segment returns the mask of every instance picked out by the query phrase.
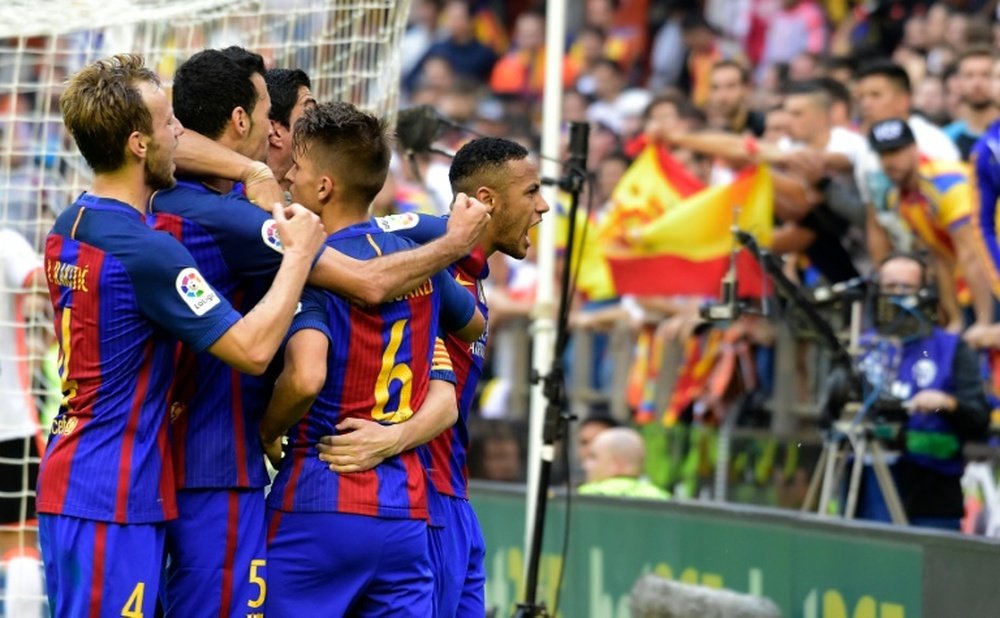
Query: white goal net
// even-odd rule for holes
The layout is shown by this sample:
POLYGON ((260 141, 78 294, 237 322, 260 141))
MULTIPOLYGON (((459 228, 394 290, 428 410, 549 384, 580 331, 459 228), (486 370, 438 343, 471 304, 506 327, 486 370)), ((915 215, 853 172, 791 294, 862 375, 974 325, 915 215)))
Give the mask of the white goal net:
MULTIPOLYGON (((261 54, 269 68, 301 68, 309 75, 318 101, 345 100, 393 119, 396 110, 400 76, 400 41, 408 20, 409 0, 3 0, 0 4, 0 245, 7 231, 17 232, 39 254, 53 219, 88 183, 91 175, 61 123, 58 102, 65 78, 90 62, 120 52, 141 53, 169 87, 177 66, 201 49, 238 45, 261 54)), ((6 253, 0 250, 0 339, 0 407, 15 401, 29 401, 31 423, 45 431, 59 398, 49 341, 51 328, 44 315, 35 319, 39 325, 31 324, 23 281, 10 280, 6 253), (3 373, 18 372, 18 381, 3 381, 3 373), (5 298, 18 306, 4 314, 5 298)), ((0 480, 25 477, 31 458, 0 453, 0 480)), ((34 488, 0 487, 0 500, 16 500, 24 514, 34 488)), ((0 536, 17 529, 23 543, 32 544, 33 522, 22 516, 11 526, 0 528, 0 536)), ((0 443, 5 439, 4 426, 15 422, 0 412, 0 443)), ((5 608, 0 593, 0 615, 13 615, 11 607, 5 608)), ((0 568, 0 591, 3 587, 3 572, 0 568)))

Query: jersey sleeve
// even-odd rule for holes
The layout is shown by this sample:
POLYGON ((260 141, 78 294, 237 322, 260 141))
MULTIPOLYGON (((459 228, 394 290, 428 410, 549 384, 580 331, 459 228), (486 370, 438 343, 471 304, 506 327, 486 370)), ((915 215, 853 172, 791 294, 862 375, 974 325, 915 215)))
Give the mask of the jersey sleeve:
POLYGON ((401 213, 376 218, 375 222, 381 230, 401 236, 417 244, 423 245, 446 234, 448 218, 439 216, 414 213, 401 213))
POLYGON ((317 288, 306 287, 303 292, 290 328, 286 340, 299 331, 309 329, 320 331, 332 342, 333 338, 329 323, 326 293, 317 288))
POLYGON ((967 178, 964 182, 958 182, 948 189, 942 196, 936 212, 937 223, 944 229, 950 230, 969 222, 972 211, 973 192, 970 183, 967 178))
POLYGON ((455 374, 449 353, 443 339, 445 333, 439 333, 439 336, 435 338, 431 370, 429 378, 432 380, 442 380, 453 384, 457 384, 457 378, 455 374))
POLYGON ((23 236, 12 230, 2 229, 0 233, 0 261, 2 265, 3 286, 9 289, 18 289, 22 288, 29 275, 34 271, 42 266, 41 262, 35 251, 23 236))
POLYGON ((196 352, 204 351, 219 339, 241 317, 224 297, 211 287, 198 270, 192 257, 182 245, 167 235, 154 234, 144 240, 146 252, 144 259, 135 261, 129 269, 141 312, 151 320, 186 343, 196 352))
POLYGON ((980 249, 985 256, 987 268, 996 294, 1000 287, 1000 238, 998 238, 996 212, 1000 191, 1000 162, 997 151, 993 147, 994 141, 988 136, 976 145, 972 153, 973 187, 975 194, 972 216, 977 238, 981 244, 980 249))
POLYGON ((472 319, 476 308, 476 304, 474 296, 457 282, 448 270, 438 272, 434 277, 434 285, 440 294, 440 323, 449 332, 460 330, 472 319))
POLYGON ((284 251, 276 223, 270 214, 255 206, 241 196, 230 194, 220 205, 219 212, 214 215, 219 217, 215 239, 230 271, 242 278, 251 278, 261 276, 274 276, 280 266, 284 251))

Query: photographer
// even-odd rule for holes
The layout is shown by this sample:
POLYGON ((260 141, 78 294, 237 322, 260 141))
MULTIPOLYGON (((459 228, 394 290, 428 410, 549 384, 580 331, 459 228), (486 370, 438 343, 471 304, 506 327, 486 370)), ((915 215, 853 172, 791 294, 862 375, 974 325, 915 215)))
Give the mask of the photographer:
MULTIPOLYGON (((907 416, 903 430, 902 451, 894 470, 901 501, 911 524, 958 530, 963 513, 963 497, 960 480, 965 464, 962 451, 964 442, 985 437, 989 416, 975 353, 956 335, 937 327, 932 320, 937 301, 926 266, 919 258, 906 254, 893 254, 878 269, 878 291, 873 303, 874 332, 865 338, 861 368, 880 399, 895 398, 902 400, 907 416)), ((873 483, 867 483, 869 489, 862 500, 861 517, 889 520, 883 505, 869 499, 873 483)))

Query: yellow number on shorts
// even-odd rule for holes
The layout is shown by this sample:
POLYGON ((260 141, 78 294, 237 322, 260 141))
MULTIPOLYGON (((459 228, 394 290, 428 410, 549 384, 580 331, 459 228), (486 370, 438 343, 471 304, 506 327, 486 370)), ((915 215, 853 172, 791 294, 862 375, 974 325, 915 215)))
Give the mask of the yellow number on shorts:
POLYGON ((124 618, 144 618, 143 610, 144 588, 144 582, 139 582, 133 590, 128 600, 122 609, 121 616, 124 618))
POLYGON ((251 560, 249 580, 251 584, 256 584, 259 588, 259 596, 255 600, 247 602, 250 608, 259 608, 264 604, 266 596, 266 580, 258 574, 258 569, 266 566, 266 560, 262 559, 251 560))
POLYGON ((407 319, 401 319, 392 324, 389 342, 383 354, 381 369, 376 383, 375 394, 375 404, 371 413, 373 419, 380 422, 397 423, 405 421, 412 416, 413 412, 410 407, 413 374, 410 367, 405 363, 396 363, 396 356, 401 345, 404 331, 407 323, 407 319), (401 385, 397 411, 386 411, 385 408, 389 400, 389 387, 394 380, 400 381, 401 385))
POLYGON ((58 367, 61 380, 61 389, 63 396, 61 403, 62 407, 69 408, 69 401, 77 396, 78 385, 77 380, 68 380, 69 367, 71 355, 71 316, 72 312, 70 307, 65 307, 62 312, 59 336, 59 352, 58 367))

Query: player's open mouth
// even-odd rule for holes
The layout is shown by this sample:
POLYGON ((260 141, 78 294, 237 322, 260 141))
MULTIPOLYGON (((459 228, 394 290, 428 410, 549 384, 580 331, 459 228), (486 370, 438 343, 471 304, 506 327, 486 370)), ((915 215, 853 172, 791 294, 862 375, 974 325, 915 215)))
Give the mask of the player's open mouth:
POLYGON ((525 243, 529 246, 531 245, 530 236, 530 230, 538 225, 541 221, 541 216, 538 220, 530 224, 526 230, 523 237, 525 243))

